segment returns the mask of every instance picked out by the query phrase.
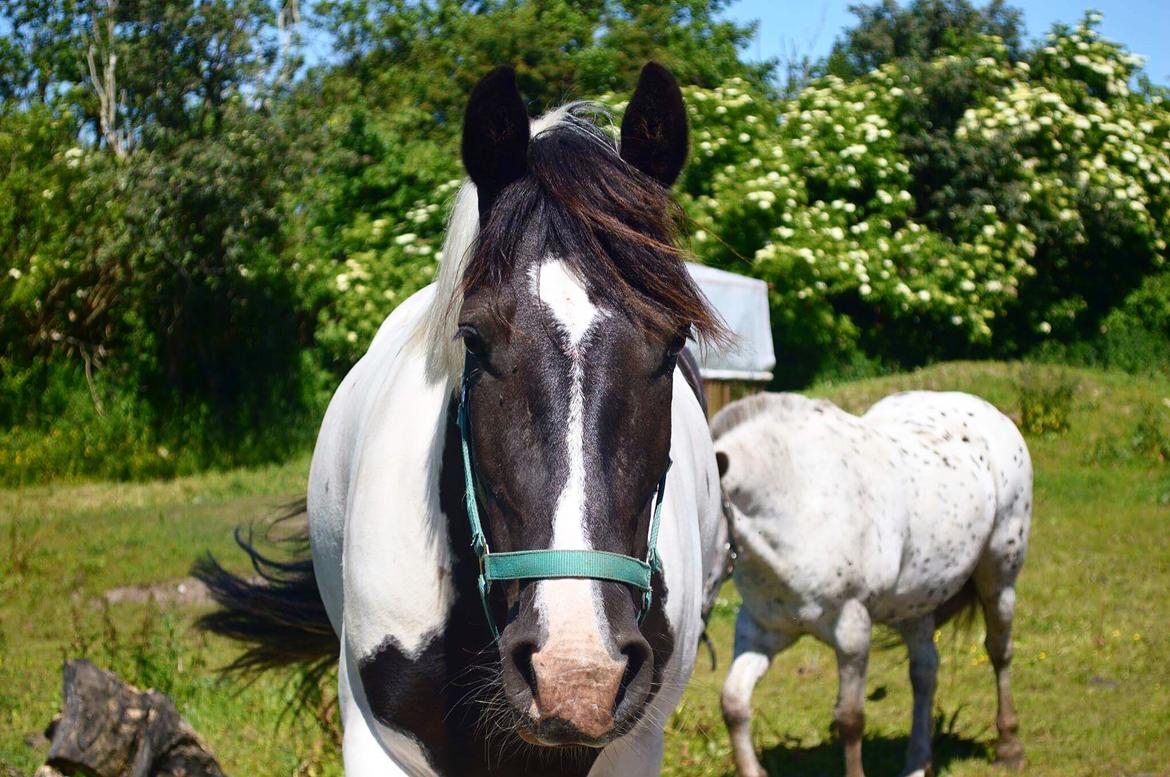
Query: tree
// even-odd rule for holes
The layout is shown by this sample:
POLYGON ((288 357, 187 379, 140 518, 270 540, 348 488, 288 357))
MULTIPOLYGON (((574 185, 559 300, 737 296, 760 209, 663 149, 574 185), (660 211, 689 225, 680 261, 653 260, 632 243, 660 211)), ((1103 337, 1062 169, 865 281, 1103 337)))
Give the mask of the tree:
POLYGON ((114 153, 123 157, 132 144, 155 144, 176 133, 183 137, 216 131, 229 97, 263 87, 261 79, 278 55, 275 25, 279 15, 267 0, 203 0, 177 3, 161 0, 0 0, 0 13, 12 25, 0 48, 8 65, 0 71, 0 90, 19 99, 72 108, 114 153))
POLYGON ((1057 27, 1027 61, 1012 60, 1004 42, 979 37, 965 54, 893 61, 853 80, 827 75, 783 106, 783 121, 773 122, 759 107, 768 103, 738 84, 688 94, 695 140, 690 168, 706 186, 688 188, 697 251, 707 261, 768 280, 782 385, 800 386, 817 377, 863 369, 908 367, 939 358, 1019 357, 1051 342, 1082 343, 1108 328, 1115 332, 1100 350, 1121 353, 1125 328, 1147 328, 1152 334, 1139 353, 1165 355, 1165 307, 1154 302, 1166 287, 1164 277, 1170 228, 1170 105, 1165 89, 1130 90, 1141 60, 1098 34, 1099 15, 1089 15, 1075 28, 1057 27))
POLYGON ((84 54, 79 59, 77 52, 84 52, 78 30, 80 18, 89 10, 82 0, 0 0, 0 17, 6 20, 10 28, 0 41, 0 51, 4 51, 3 68, 0 72, 0 92, 9 100, 48 102, 62 86, 78 84, 84 76, 84 54))
POLYGON ((858 19, 857 24, 835 43, 823 67, 823 71, 847 79, 858 77, 888 63, 900 60, 927 62, 942 55, 964 53, 983 36, 997 37, 1006 47, 1008 58, 1018 59, 1022 51, 1023 19, 1021 11, 1008 5, 1004 0, 990 0, 985 6, 977 7, 967 0, 916 0, 904 8, 895 0, 882 0, 871 5, 862 4, 850 6, 850 10, 858 19))
MULTIPOLYGON (((76 0, 26 3, 0 0, 10 25, 0 45, 3 90, 14 97, 0 113, 0 147, 6 151, 0 203, 0 332, 11 346, 0 363, 0 459, 11 431, 26 453, 54 437, 87 436, 61 466, 121 477, 127 472, 162 474, 184 468, 271 457, 305 441, 312 424, 289 423, 318 405, 315 363, 305 356, 313 338, 312 281, 288 266, 297 256, 286 248, 295 232, 290 190, 308 166, 279 112, 296 57, 288 26, 299 12, 293 0, 274 6, 263 0, 76 0), (80 452, 103 450, 96 461, 80 452)), ((21 471, 36 471, 37 457, 29 454, 21 471)))
POLYGON ((771 74, 772 64, 745 65, 737 52, 751 37, 754 27, 721 20, 717 17, 730 0, 674 0, 653 4, 622 0, 549 0, 537 3, 520 0, 323 0, 314 6, 316 23, 336 44, 340 65, 334 76, 349 77, 348 86, 358 88, 370 104, 382 106, 403 102, 426 111, 441 124, 457 128, 463 102, 478 77, 495 65, 506 64, 516 67, 520 84, 534 114, 542 112, 572 96, 631 90, 643 63, 654 59, 670 66, 681 82, 712 86, 729 77, 742 76, 762 86, 771 74))

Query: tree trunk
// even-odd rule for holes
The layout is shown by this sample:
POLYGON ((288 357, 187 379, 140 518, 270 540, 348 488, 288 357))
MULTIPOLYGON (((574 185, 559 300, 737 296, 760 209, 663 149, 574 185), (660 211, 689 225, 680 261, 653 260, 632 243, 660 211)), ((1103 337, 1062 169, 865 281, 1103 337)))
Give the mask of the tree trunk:
POLYGON ((52 740, 46 763, 34 777, 55 777, 59 775, 90 774, 100 777, 225 777, 214 757, 189 724, 181 718, 173 702, 164 694, 153 690, 141 691, 85 660, 72 660, 64 665, 64 702, 62 714, 51 723, 46 735, 52 740))

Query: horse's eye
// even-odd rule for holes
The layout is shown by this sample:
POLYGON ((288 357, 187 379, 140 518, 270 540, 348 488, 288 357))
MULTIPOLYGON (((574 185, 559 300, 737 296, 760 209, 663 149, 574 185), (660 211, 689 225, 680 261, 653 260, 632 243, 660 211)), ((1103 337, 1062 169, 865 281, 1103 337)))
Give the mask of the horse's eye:
POLYGON ((468 353, 478 358, 486 357, 488 350, 487 344, 476 328, 471 325, 460 325, 457 331, 456 337, 463 340, 466 349, 468 353))
POLYGON ((680 332, 674 335, 667 346, 666 357, 669 359, 677 358, 685 346, 687 338, 685 334, 680 332))

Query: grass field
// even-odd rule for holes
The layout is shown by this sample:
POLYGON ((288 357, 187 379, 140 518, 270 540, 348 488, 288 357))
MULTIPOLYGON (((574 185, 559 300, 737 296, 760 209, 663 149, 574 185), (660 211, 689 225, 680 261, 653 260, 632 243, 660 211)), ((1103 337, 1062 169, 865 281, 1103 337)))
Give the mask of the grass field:
MULTIPOLYGON (((980 394, 1019 420, 1022 401, 1028 401, 1031 425, 1059 427, 1067 410, 1067 429, 1028 436, 1036 468, 1036 502, 1030 552, 1019 586, 1014 687, 1030 776, 1170 775, 1170 400, 1170 381, 1072 369, 976 363, 941 365, 915 373, 814 390, 856 412, 887 393, 908 388, 958 389, 980 394)), ((237 524, 261 517, 303 489, 307 459, 283 466, 148 484, 83 484, 0 491, 0 765, 31 773, 44 756, 36 738, 60 703, 60 664, 64 658, 84 655, 141 686, 153 686, 171 695, 233 776, 341 774, 333 739, 308 714, 277 723, 292 688, 284 678, 266 677, 246 687, 217 679, 214 669, 231 655, 231 647, 189 629, 199 606, 132 596, 106 604, 111 589, 138 591, 182 578, 196 554, 208 549, 242 569, 229 535, 237 524)), ((839 775, 841 752, 828 731, 836 685, 832 651, 808 638, 778 658, 755 694, 755 740, 771 775, 839 775)), ((970 632, 944 631, 940 639, 941 666, 937 699, 936 772, 963 777, 998 774, 988 759, 994 735, 994 687, 978 621, 970 632)), ((703 655, 683 704, 668 727, 666 775, 730 775, 729 746, 718 711, 718 689, 729 664, 736 595, 729 585, 711 624, 720 664, 711 672, 703 655)), ((904 650, 876 651, 871 660, 865 762, 870 777, 897 774, 909 727, 910 694, 904 650)))

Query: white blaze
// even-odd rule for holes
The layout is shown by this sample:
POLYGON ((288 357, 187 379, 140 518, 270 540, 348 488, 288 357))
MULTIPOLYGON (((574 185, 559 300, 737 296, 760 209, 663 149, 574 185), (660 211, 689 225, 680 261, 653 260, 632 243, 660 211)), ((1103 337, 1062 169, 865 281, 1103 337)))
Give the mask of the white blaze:
POLYGON ((544 264, 530 268, 530 278, 533 291, 554 318, 566 337, 563 346, 574 361, 578 365, 582 342, 595 321, 605 316, 604 312, 591 302, 587 292, 575 274, 560 259, 551 259, 544 264))
MULTIPOLYGON (((595 323, 609 315, 590 301, 588 294, 577 275, 559 259, 550 258, 544 264, 530 268, 531 289, 555 321, 561 334, 561 347, 570 360, 570 389, 568 415, 564 424, 568 469, 565 484, 558 499, 553 519, 552 549, 591 549, 586 535, 584 395, 584 350, 589 332, 595 323)), ((577 579, 556 579, 537 582, 537 609, 546 628, 548 642, 541 650, 552 648, 559 642, 565 649, 578 653, 597 651, 608 653, 603 636, 606 629, 596 585, 593 581, 577 579)))

